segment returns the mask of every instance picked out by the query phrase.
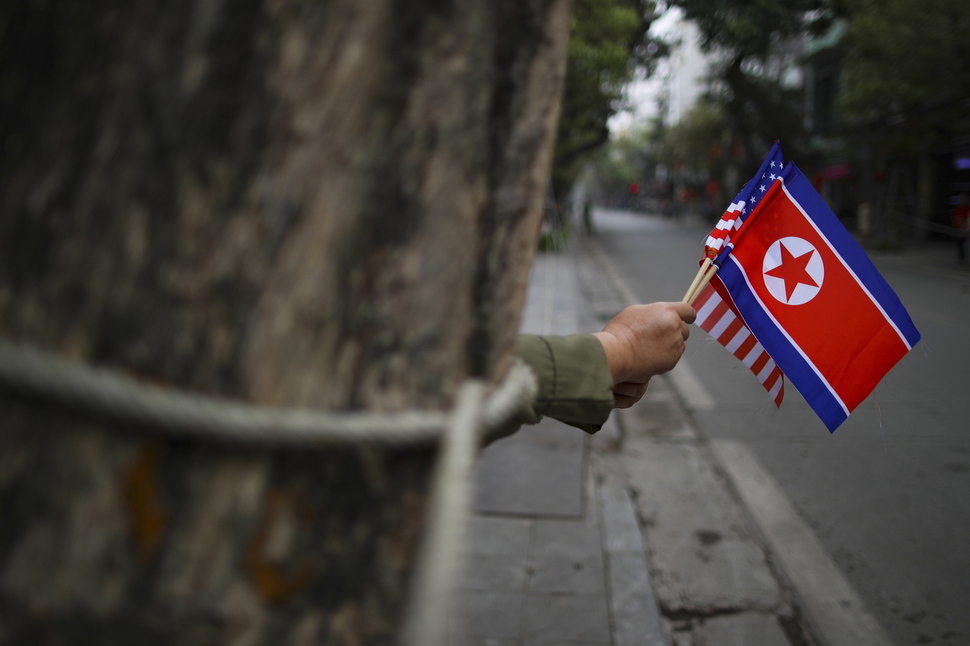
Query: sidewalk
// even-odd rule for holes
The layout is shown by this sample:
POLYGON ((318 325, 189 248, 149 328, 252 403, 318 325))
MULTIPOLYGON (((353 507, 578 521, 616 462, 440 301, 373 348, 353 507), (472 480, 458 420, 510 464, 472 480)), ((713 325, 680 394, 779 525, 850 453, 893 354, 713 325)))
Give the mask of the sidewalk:
MULTIPOLYGON (((647 566, 634 513, 624 490, 594 480, 594 470, 590 468, 590 436, 553 420, 545 420, 487 448, 480 459, 473 517, 469 525, 467 574, 459 584, 459 604, 452 636, 452 644, 493 646, 582 644, 601 646, 616 644, 664 644, 660 622, 649 584, 647 566)), ((584 309, 571 254, 539 255, 532 271, 523 327, 524 332, 566 334, 582 330, 580 318, 584 309)), ((615 425, 600 432, 606 437, 619 435, 615 425)))
MULTIPOLYGON (((788 589, 708 447, 698 434, 671 380, 667 375, 653 380, 646 398, 629 411, 615 412, 606 427, 593 437, 549 419, 487 447, 478 463, 476 496, 466 544, 467 566, 454 595, 451 643, 456 646, 622 645, 677 646, 729 645, 744 646, 813 646, 817 644, 803 626, 788 589)), ((630 301, 593 244, 578 239, 566 252, 538 256, 531 273, 523 332, 561 334, 597 329, 630 301)))

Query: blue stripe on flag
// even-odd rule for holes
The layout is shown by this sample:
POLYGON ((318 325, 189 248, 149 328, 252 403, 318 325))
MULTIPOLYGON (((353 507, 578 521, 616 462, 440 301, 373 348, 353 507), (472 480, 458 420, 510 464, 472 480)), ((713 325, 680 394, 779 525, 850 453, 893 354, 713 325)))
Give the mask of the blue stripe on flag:
POLYGON ((749 182, 745 184, 734 199, 734 204, 744 200, 745 205, 738 218, 742 224, 753 208, 752 195, 759 196, 764 193, 759 190, 760 182, 764 181, 770 187, 771 181, 766 178, 770 171, 780 175, 783 167, 783 159, 779 141, 775 141, 762 163, 757 172, 749 182))
POLYGON ((835 394, 832 388, 815 367, 797 348, 769 314, 764 304, 760 302, 751 286, 751 282, 738 261, 729 256, 719 271, 723 283, 736 285, 745 284, 748 289, 730 290, 739 311, 744 312, 744 319, 749 328, 758 331, 757 338, 793 383, 797 380, 796 387, 831 433, 847 418, 849 413, 845 405, 835 394))

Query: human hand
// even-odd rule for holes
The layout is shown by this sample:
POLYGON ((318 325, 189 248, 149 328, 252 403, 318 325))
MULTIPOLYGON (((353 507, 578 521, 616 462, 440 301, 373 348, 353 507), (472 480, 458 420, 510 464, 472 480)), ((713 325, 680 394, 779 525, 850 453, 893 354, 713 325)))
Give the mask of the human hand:
POLYGON ((603 345, 613 380, 614 406, 620 408, 628 408, 642 398, 651 377, 667 372, 675 366, 685 349, 685 343, 689 336, 689 324, 695 320, 696 312, 691 306, 680 302, 660 302, 650 304, 629 306, 616 315, 601 332, 593 333, 603 345))

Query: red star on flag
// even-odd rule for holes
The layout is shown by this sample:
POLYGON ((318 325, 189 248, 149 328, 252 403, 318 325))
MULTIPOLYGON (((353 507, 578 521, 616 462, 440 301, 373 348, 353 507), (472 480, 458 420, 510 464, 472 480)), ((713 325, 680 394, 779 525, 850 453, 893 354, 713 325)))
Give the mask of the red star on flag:
POLYGON ((814 280, 807 270, 807 266, 815 251, 810 250, 798 256, 794 256, 783 242, 780 246, 782 255, 781 264, 765 273, 765 275, 782 279, 785 283, 786 297, 789 301, 799 284, 805 284, 815 287, 819 287, 818 283, 814 280))

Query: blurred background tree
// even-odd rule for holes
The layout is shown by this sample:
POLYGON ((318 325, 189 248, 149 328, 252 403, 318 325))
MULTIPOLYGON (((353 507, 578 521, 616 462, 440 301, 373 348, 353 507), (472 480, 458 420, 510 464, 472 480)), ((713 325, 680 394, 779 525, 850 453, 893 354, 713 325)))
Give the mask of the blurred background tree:
POLYGON ((846 0, 850 18, 845 35, 840 104, 845 134, 890 151, 921 151, 944 142, 957 129, 966 130, 970 122, 970 4, 964 0, 928 0, 920 4, 918 11, 902 0, 846 0))
POLYGON ((841 72, 834 112, 834 136, 849 157, 856 160, 859 189, 858 202, 874 206, 873 237, 880 246, 897 247, 908 230, 919 240, 932 231, 946 235, 951 203, 968 185, 967 169, 957 161, 965 157, 970 132, 970 3, 954 0, 930 0, 920 4, 918 11, 898 0, 845 0, 846 25, 840 47, 841 72))
POLYGON ((725 175, 730 155, 725 149, 730 146, 731 137, 721 102, 706 94, 675 124, 669 125, 661 118, 655 118, 647 126, 618 133, 591 162, 586 176, 589 191, 598 202, 612 206, 655 211, 670 215, 678 211, 674 192, 690 193, 706 211, 715 210, 719 192, 723 192, 721 178, 725 175), (641 190, 635 195, 630 195, 629 187, 634 184, 641 190))
POLYGON ((803 114, 803 93, 799 71, 802 39, 805 35, 820 32, 830 24, 838 9, 832 5, 839 0, 795 0, 783 3, 767 0, 670 0, 670 6, 681 8, 686 19, 694 21, 700 32, 702 51, 717 54, 718 61, 711 70, 712 97, 722 110, 731 134, 740 165, 745 168, 757 165, 772 140, 782 139, 787 156, 802 156, 807 150, 803 114))
MULTIPOLYGON (((801 0, 785 5, 767 1, 672 0, 659 7, 660 11, 675 10, 697 26, 700 48, 710 59, 705 86, 696 104, 671 124, 661 97, 658 117, 641 133, 621 135, 609 145, 611 150, 595 158, 598 169, 590 175, 593 189, 601 198, 617 202, 617 159, 628 159, 629 139, 638 139, 643 147, 640 180, 648 186, 647 196, 639 198, 638 205, 654 206, 666 212, 688 201, 687 209, 713 215, 734 195, 747 173, 756 168, 772 140, 782 139, 789 157, 807 158, 811 150, 805 127, 805 97, 802 73, 802 48, 806 38, 827 28, 843 10, 833 6, 833 0, 801 0)), ((663 43, 649 69, 652 73, 659 59, 679 43, 663 43)))
POLYGON ((655 0, 576 0, 569 49, 561 116, 557 132, 552 174, 552 192, 561 201, 569 194, 584 162, 609 140, 608 120, 623 107, 623 89, 638 69, 649 74, 667 50, 667 44, 647 33, 658 12, 655 0))
MULTIPOLYGON (((653 175, 656 164, 655 148, 653 144, 653 126, 625 131, 617 135, 605 146, 600 149, 591 157, 583 176, 588 193, 600 203, 613 206, 636 207, 637 197, 630 193, 631 185, 645 185, 647 179, 653 175)), ((649 186, 644 186, 645 192, 650 193, 649 186)))

